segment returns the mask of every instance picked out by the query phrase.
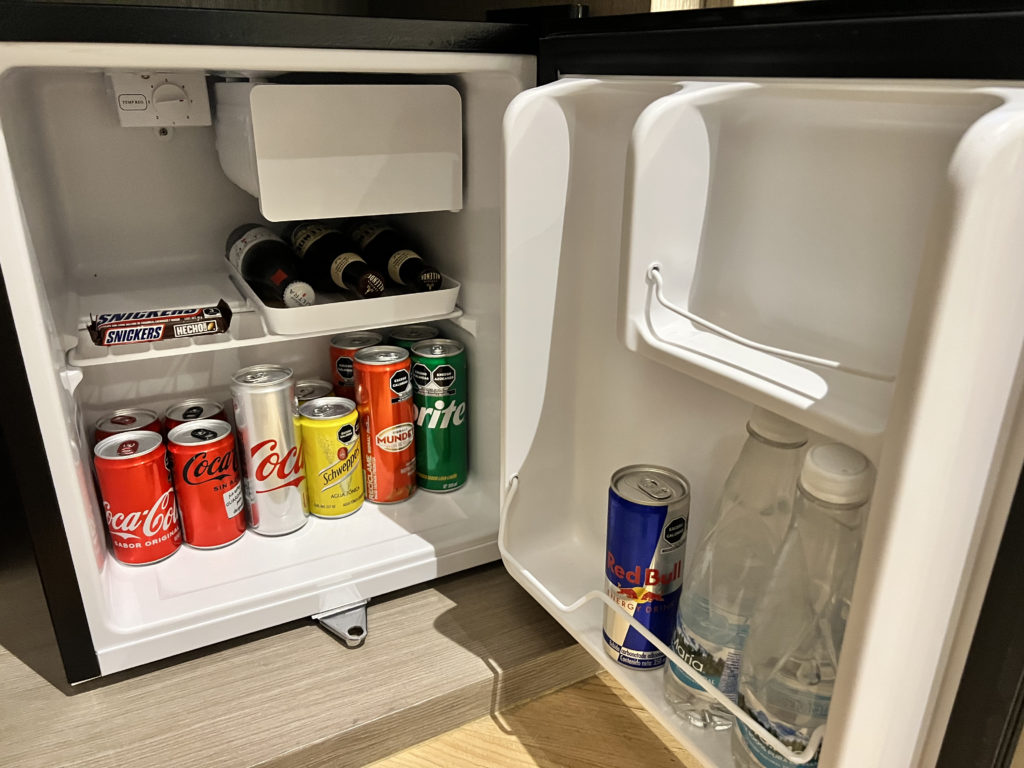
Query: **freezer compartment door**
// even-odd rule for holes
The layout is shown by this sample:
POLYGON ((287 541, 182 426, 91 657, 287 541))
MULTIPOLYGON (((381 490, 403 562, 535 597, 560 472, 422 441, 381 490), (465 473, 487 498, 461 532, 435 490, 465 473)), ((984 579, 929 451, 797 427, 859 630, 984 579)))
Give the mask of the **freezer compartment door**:
POLYGON ((987 540, 998 539, 1024 456, 1017 409, 1024 330, 1024 272, 1018 263, 1024 225, 1017 212, 1024 203, 1024 113, 1016 89, 913 83, 705 82, 662 79, 569 77, 518 96, 506 113, 502 410, 504 498, 499 543, 507 567, 520 583, 707 766, 731 766, 730 736, 685 726, 663 700, 661 672, 627 670, 604 653, 601 614, 615 602, 603 592, 608 481, 614 469, 649 462, 678 469, 691 481, 690 550, 699 542, 740 445, 752 404, 765 407, 807 426, 816 441, 837 440, 864 451, 879 469, 829 722, 822 735, 821 766, 919 765, 948 716, 947 677, 957 677, 964 660, 949 649, 965 625, 969 635, 991 563, 987 540))
POLYGON ((462 100, 456 88, 441 84, 354 84, 308 85, 238 82, 215 85, 217 152, 228 179, 259 199, 262 213, 270 221, 330 218, 445 210, 456 211, 462 209, 462 100))

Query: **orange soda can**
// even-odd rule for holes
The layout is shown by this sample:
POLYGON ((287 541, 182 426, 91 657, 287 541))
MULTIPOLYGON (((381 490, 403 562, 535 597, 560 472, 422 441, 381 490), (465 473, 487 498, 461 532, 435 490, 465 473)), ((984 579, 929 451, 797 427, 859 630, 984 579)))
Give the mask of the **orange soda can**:
POLYGON ((355 400, 354 356, 359 349, 381 344, 382 340, 381 334, 371 331, 358 331, 356 332, 338 334, 331 338, 331 362, 332 380, 335 396, 355 400))
POLYGON ((401 347, 389 346, 375 346, 361 349, 355 353, 356 400, 361 424, 361 436, 365 478, 365 498, 377 504, 400 502, 410 497, 416 490, 416 455, 414 441, 414 410, 409 352, 401 347))

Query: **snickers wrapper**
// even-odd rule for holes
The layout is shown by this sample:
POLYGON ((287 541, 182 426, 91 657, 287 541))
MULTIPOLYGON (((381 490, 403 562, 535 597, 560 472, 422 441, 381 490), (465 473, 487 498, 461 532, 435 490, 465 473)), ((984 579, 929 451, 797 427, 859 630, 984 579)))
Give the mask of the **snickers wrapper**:
POLYGON ((229 329, 232 312, 224 299, 215 306, 160 310, 104 313, 92 318, 88 331, 94 343, 99 346, 112 346, 125 344, 154 342, 223 333, 229 329))

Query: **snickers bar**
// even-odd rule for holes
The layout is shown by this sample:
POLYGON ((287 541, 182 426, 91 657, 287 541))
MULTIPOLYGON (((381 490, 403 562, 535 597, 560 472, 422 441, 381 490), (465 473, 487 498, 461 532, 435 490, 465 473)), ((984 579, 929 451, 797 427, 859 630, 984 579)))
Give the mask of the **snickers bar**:
POLYGON ((92 318, 88 328, 92 341, 99 346, 111 346, 123 344, 149 342, 207 335, 226 332, 229 328, 232 312, 223 298, 216 306, 161 310, 104 313, 92 318))

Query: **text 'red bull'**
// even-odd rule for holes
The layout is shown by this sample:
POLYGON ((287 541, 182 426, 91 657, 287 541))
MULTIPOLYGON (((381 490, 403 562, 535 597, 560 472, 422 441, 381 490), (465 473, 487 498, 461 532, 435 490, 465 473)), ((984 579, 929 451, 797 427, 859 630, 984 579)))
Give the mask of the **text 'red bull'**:
POLYGON ((628 583, 632 584, 650 586, 658 585, 669 586, 681 576, 682 561, 677 561, 670 573, 664 574, 656 568, 642 568, 638 566, 627 572, 622 566, 616 564, 614 554, 608 550, 606 564, 608 571, 614 574, 616 578, 623 579, 628 583))

